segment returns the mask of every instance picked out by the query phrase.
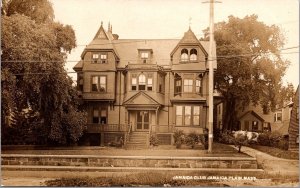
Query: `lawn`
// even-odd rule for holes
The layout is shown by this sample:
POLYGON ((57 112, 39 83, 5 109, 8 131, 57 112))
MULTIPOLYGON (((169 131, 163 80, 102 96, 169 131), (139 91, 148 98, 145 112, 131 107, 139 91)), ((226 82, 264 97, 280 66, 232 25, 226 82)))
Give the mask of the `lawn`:
MULTIPOLYGON (((127 187, 134 187, 139 186, 146 187, 153 186, 158 187, 173 186, 171 187, 178 186, 203 186, 208 187, 224 186, 224 184, 221 184, 215 181, 207 180, 180 179, 173 179, 173 175, 165 173, 147 172, 149 173, 140 173, 128 175, 117 177, 102 177, 92 178, 88 177, 82 178, 64 178, 46 181, 46 186, 73 187, 89 186, 90 187, 109 187, 113 186, 122 187, 126 186, 127 187)), ((185 176, 188 177, 193 177, 191 176, 185 176)))
POLYGON ((287 159, 299 160, 299 153, 297 152, 292 152, 287 150, 283 150, 278 148, 265 146, 255 145, 251 145, 250 147, 252 148, 268 154, 276 157, 287 159))
POLYGON ((41 148, 37 149, 24 150, 20 149, 2 149, 2 154, 25 154, 48 155, 92 155, 115 156, 173 156, 178 157, 182 156, 197 157, 210 157, 208 156, 225 157, 231 156, 234 157, 250 157, 243 153, 239 153, 231 147, 227 145, 218 143, 213 143, 213 153, 207 153, 207 150, 195 149, 189 149, 185 147, 181 149, 176 149, 175 146, 161 146, 148 149, 130 150, 126 150, 121 148, 105 147, 99 148, 101 147, 74 147, 66 148, 68 147, 60 148, 56 148, 58 147, 53 148, 49 147, 42 149, 41 148))

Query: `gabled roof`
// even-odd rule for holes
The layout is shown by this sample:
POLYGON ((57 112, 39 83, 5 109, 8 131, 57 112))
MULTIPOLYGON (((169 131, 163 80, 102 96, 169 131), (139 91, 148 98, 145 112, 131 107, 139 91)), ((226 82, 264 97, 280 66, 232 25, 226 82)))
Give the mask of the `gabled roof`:
MULTIPOLYGON (((171 55, 172 56, 179 47, 181 45, 198 45, 203 52, 207 57, 208 53, 208 48, 206 49, 202 46, 200 42, 195 35, 191 29, 190 27, 189 30, 186 32, 185 32, 183 37, 178 43, 174 49, 172 50, 171 55)), ((208 45, 207 47, 209 47, 208 45)))
POLYGON ((266 121, 260 116, 252 110, 251 110, 247 112, 242 115, 238 118, 239 120, 246 116, 246 115, 250 113, 250 114, 254 116, 261 121, 265 122, 263 121, 266 121))
POLYGON ((123 104, 126 106, 130 105, 131 106, 137 106, 141 105, 146 106, 160 106, 161 104, 157 101, 151 97, 146 93, 142 91, 139 92, 127 99, 126 98, 123 104))

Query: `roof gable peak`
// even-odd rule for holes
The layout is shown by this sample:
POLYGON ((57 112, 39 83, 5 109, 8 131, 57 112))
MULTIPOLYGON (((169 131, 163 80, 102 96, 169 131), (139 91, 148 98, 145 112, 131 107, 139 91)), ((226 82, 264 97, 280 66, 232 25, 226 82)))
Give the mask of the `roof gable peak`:
POLYGON ((96 34, 93 40, 99 39, 102 40, 109 40, 108 34, 103 27, 103 22, 101 22, 101 25, 96 34))
POLYGON ((188 31, 185 32, 183 37, 180 41, 179 43, 194 43, 198 44, 200 43, 199 41, 192 30, 191 30, 190 26, 188 30, 188 31))

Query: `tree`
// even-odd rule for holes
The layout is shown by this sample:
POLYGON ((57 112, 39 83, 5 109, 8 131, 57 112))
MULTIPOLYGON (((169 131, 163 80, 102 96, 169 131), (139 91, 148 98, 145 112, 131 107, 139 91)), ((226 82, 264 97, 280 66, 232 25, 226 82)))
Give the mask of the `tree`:
POLYGON ((40 24, 41 23, 53 22, 54 16, 54 12, 51 3, 47 0, 3 0, 2 14, 9 16, 10 16, 17 13, 18 14, 24 15, 29 17, 36 22, 40 24))
MULTIPOLYGON (((242 19, 230 15, 227 22, 221 22, 216 24, 215 29, 215 38, 217 46, 217 54, 218 68, 215 75, 215 86, 222 94, 224 98, 225 109, 223 121, 223 129, 231 130, 237 128, 237 119, 236 114, 238 108, 242 108, 250 104, 256 105, 260 104, 264 111, 267 112, 274 109, 278 100, 278 92, 281 87, 281 79, 289 63, 281 58, 280 51, 284 44, 284 38, 279 28, 275 25, 269 26, 257 20, 259 18, 255 15, 247 16, 242 19)), ((207 40, 208 29, 204 31, 207 40)))
POLYGON ((11 6, 15 9, 14 13, 7 16, 3 15, 1 19, 1 26, 2 30, 1 41, 2 55, 1 74, 2 72, 1 82, 2 86, 1 95, 2 102, 1 104, 2 110, 1 115, 4 125, 2 132, 8 127, 6 117, 10 116, 16 121, 13 126, 25 126, 22 122, 29 126, 27 130, 36 130, 37 134, 43 135, 46 141, 49 139, 55 142, 66 144, 76 142, 83 133, 86 122, 86 113, 79 110, 78 100, 76 90, 72 85, 72 81, 64 69, 66 55, 76 46, 75 33, 71 26, 61 24, 52 21, 50 16, 45 19, 43 10, 53 11, 48 1, 43 0, 36 4, 36 0, 30 0, 28 4, 24 7, 24 1, 17 1, 12 0, 7 6, 9 11, 11 6), (22 113, 26 109, 33 112, 29 119, 29 113, 22 113), (17 118, 22 114, 27 117, 25 122, 23 117, 17 118), (30 10, 34 10, 32 15, 29 14, 30 10), (19 115, 14 118, 15 113, 19 115), (25 13, 21 16, 19 13, 25 13))

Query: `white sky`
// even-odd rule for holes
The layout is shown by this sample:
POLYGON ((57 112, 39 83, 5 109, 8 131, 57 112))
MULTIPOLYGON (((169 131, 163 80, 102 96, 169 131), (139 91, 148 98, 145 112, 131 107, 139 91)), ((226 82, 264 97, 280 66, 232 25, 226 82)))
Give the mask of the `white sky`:
MULTIPOLYGON (((90 43, 100 26, 102 21, 106 30, 109 20, 112 25, 113 32, 119 35, 121 39, 158 39, 181 38, 188 29, 189 23, 189 19, 191 16, 191 28, 198 38, 202 37, 202 30, 208 27, 209 23, 209 4, 203 2, 208 0, 50 0, 53 4, 55 16, 55 20, 65 24, 72 25, 75 31, 78 47, 72 51, 68 58, 69 61, 78 61, 85 46, 90 43)), ((299 46, 299 4, 298 0, 222 0, 222 3, 215 4, 215 22, 226 21, 229 15, 232 15, 241 18, 245 17, 246 15, 257 14, 259 20, 269 25, 274 24, 280 26, 286 37, 286 43, 285 48, 299 46)), ((285 54, 282 56, 292 62, 283 80, 283 83, 292 82, 296 88, 299 83, 299 53, 294 53, 290 54, 285 54)), ((75 62, 68 62, 65 68, 69 71, 73 71, 72 67, 77 63, 75 62)), ((283 53, 295 52, 299 52, 299 48, 286 50, 283 53)), ((75 78, 76 74, 70 75, 75 78)))

